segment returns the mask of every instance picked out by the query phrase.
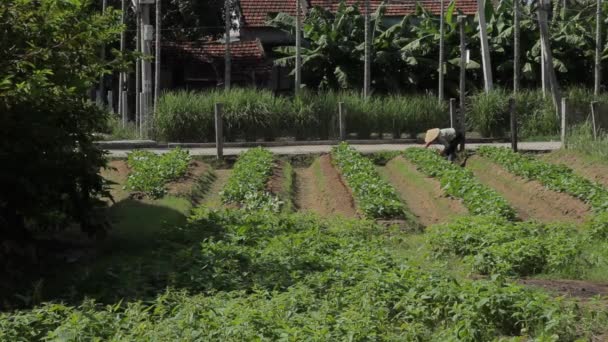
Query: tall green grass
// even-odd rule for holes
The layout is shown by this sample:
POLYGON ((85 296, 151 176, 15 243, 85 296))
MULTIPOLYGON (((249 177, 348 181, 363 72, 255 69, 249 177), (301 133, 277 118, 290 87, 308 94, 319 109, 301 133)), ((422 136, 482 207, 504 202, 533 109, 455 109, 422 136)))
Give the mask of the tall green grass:
POLYGON ((588 156, 604 160, 608 160, 608 135, 605 131, 601 130, 598 133, 597 140, 594 139, 592 125, 589 121, 585 121, 585 122, 574 127, 569 133, 567 140, 567 149, 573 150, 588 156))
POLYGON ((262 139, 272 140, 278 137, 294 137, 299 140, 338 138, 338 102, 344 102, 347 110, 346 123, 348 133, 354 133, 361 139, 369 138, 372 134, 392 133, 397 138, 403 133, 415 135, 429 128, 447 125, 448 120, 447 107, 438 103, 434 97, 421 95, 375 97, 366 101, 356 92, 305 92, 298 98, 278 96, 267 90, 244 88, 227 92, 214 90, 205 92, 182 91, 165 93, 160 99, 154 125, 157 139, 169 141, 197 142, 212 141, 214 137, 214 103, 224 103, 224 113, 225 135, 228 141, 243 139, 250 141, 262 139))

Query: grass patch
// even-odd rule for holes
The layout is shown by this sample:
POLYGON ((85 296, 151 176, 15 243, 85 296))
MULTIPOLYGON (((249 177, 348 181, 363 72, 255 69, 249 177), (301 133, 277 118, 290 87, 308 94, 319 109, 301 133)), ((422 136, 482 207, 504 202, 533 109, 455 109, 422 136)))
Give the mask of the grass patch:
POLYGON ((295 207, 293 202, 295 194, 295 172, 293 166, 288 162, 284 162, 282 170, 283 176, 282 178, 281 191, 277 196, 282 200, 283 204, 282 210, 286 212, 291 212, 295 211, 295 207))

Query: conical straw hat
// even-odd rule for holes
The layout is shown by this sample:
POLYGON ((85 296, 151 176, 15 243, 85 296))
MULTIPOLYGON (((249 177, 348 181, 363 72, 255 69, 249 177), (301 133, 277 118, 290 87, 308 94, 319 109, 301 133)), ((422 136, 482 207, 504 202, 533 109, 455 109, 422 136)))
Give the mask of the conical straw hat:
POLYGON ((440 129, 438 128, 434 128, 436 129, 431 129, 426 132, 425 141, 425 143, 429 143, 435 141, 438 137, 440 133, 440 129))

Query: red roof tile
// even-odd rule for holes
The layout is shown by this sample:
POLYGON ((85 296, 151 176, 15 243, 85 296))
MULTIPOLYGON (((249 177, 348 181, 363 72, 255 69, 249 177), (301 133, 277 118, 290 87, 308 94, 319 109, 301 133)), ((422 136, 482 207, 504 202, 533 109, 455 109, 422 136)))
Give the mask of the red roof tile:
MULTIPOLYGON (((189 56, 200 62, 209 63, 219 60, 223 60, 225 55, 225 44, 221 42, 194 41, 189 42, 169 43, 163 43, 163 53, 172 56, 189 56)), ((231 43, 231 59, 237 63, 263 63, 265 59, 265 55, 264 50, 259 40, 251 41, 240 41, 231 43)))
MULTIPOLYGON (((280 13, 286 13, 295 16, 296 0, 240 0, 243 19, 245 27, 265 27, 270 15, 280 13)), ((402 3, 394 3, 386 5, 386 16, 402 16, 413 13, 416 7, 416 0, 398 0, 402 3)), ((470 15, 475 13, 477 9, 477 0, 457 0, 456 7, 465 14, 470 15)), ((310 7, 319 6, 328 9, 335 12, 340 4, 340 0, 306 0, 310 7)), ((440 2, 437 0, 421 0, 417 2, 425 8, 436 14, 440 14, 440 2)), ((375 11, 383 1, 381 0, 370 0, 371 11, 375 11)), ((364 0, 346 0, 347 5, 359 4, 361 8, 364 0)), ((448 7, 449 1, 446 1, 444 6, 448 7)))

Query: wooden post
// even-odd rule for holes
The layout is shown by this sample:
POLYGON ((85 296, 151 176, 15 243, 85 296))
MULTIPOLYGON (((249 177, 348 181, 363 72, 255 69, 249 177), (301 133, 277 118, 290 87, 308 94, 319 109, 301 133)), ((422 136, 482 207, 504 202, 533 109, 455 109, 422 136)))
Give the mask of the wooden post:
POLYGON ((597 101, 593 101, 592 103, 591 101, 591 112, 592 124, 593 134, 594 140, 597 140, 597 125, 596 121, 599 114, 598 108, 599 103, 597 101))
POLYGON ((561 136, 562 148, 566 148, 567 127, 567 97, 566 99, 565 97, 561 99, 561 136))
POLYGON ((520 0, 514 0, 514 62, 513 60, 514 71, 513 90, 515 94, 519 91, 520 69, 520 20, 520 12, 519 8, 520 4, 520 0))
POLYGON ((347 116, 346 108, 344 102, 339 102, 339 128, 340 140, 345 142, 346 138, 346 114, 347 116))
POLYGON ((438 98, 440 104, 444 98, 444 73, 445 69, 444 60, 444 41, 445 37, 444 8, 444 0, 440 0, 440 31, 439 54, 439 68, 438 83, 439 81, 438 98))
POLYGON ((450 98, 449 103, 449 108, 450 122, 450 126, 451 128, 455 128, 456 122, 456 99, 454 98, 450 98))
POLYGON ((514 152, 518 152, 518 130, 517 121, 516 106, 516 102, 514 98, 510 98, 509 101, 510 120, 511 136, 511 146, 514 152))
POLYGON ((223 159, 223 120, 222 116, 223 108, 223 104, 219 103, 215 103, 215 125, 216 139, 217 159, 223 159))
MULTIPOLYGON (((461 56, 460 61, 460 79, 459 90, 460 100, 459 107, 460 111, 459 116, 459 126, 456 130, 465 135, 466 130, 465 118, 466 96, 465 84, 466 70, 466 47, 465 24, 466 16, 458 16, 458 21, 460 28, 460 52, 461 56)), ((463 142, 460 149, 462 151, 465 147, 465 143, 463 142)))

